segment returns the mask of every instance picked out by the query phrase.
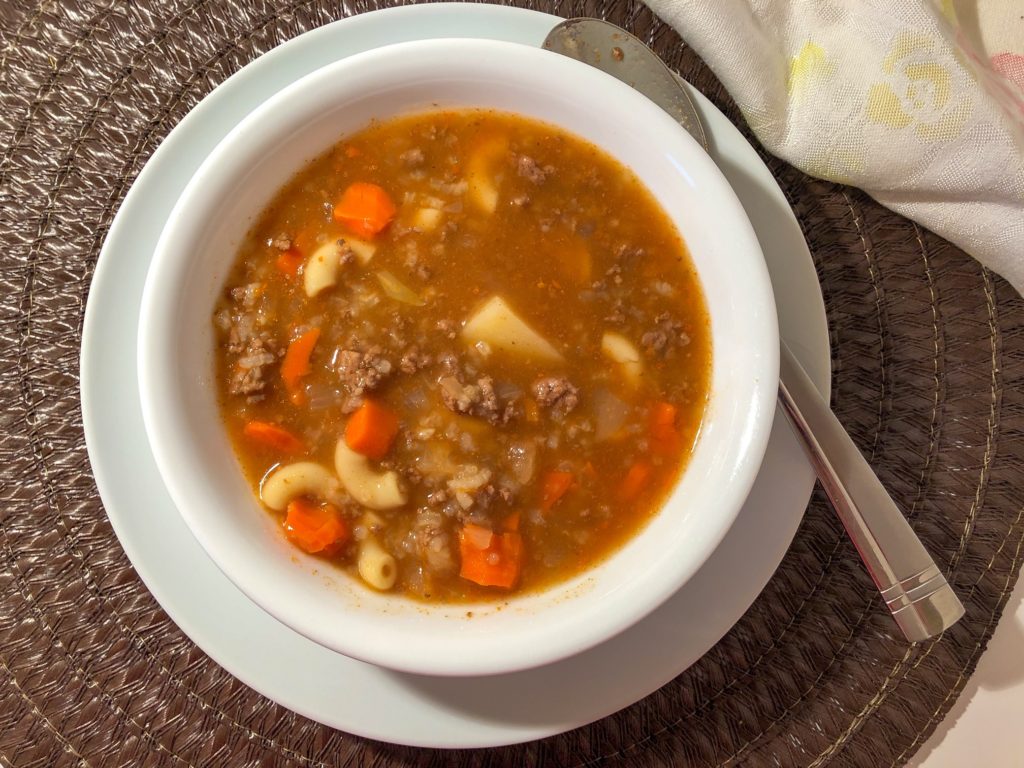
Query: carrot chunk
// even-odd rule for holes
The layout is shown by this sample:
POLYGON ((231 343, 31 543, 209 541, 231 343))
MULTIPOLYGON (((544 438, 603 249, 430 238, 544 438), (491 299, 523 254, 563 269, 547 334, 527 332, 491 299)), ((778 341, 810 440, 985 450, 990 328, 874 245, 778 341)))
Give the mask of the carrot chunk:
POLYGON ((355 182, 347 188, 333 210, 333 216, 336 221, 346 226, 350 231, 359 236, 371 239, 385 229, 395 217, 396 207, 386 191, 378 185, 364 182, 355 182))
POLYGON ((320 335, 320 328, 312 328, 291 342, 288 347, 281 365, 281 376, 292 403, 296 405, 302 405, 305 401, 305 396, 300 387, 301 379, 311 372, 310 357, 320 335))
POLYGON ((547 511, 553 508, 555 504, 559 501, 572 486, 574 482, 574 477, 572 473, 564 471, 549 471, 544 476, 542 484, 542 492, 541 509, 547 511))
POLYGON ((658 453, 665 454, 675 453, 679 449, 681 442, 681 435, 676 425, 677 409, 674 405, 666 402, 658 402, 653 405, 649 414, 649 430, 651 449, 658 453))
POLYGON ((652 471, 651 465, 639 459, 631 466, 620 485, 618 489, 618 497, 620 501, 627 502, 636 498, 646 487, 650 479, 652 471))
POLYGON ((507 588, 512 588, 517 582, 520 576, 522 557, 522 535, 515 531, 509 531, 499 534, 481 526, 470 523, 463 526, 460 532, 461 577, 480 585, 507 588))
POLYGON ((303 261, 302 253, 294 246, 280 253, 275 261, 275 265, 279 272, 290 277, 296 276, 303 261))
POLYGON ((323 232, 321 223, 312 223, 298 231, 292 239, 292 248, 298 251, 299 255, 304 258, 311 254, 320 245, 320 239, 322 234, 332 234, 323 232))
POLYGON ((304 449, 303 441, 285 428, 269 422, 254 420, 247 423, 243 428, 243 434, 252 441, 273 449, 288 453, 296 453, 304 449))
POLYGON ((288 503, 284 525, 286 536, 294 544, 307 553, 330 555, 336 554, 349 540, 351 535, 348 524, 335 507, 329 504, 321 506, 300 498, 288 503))
POLYGON ((381 459, 388 453, 399 430, 399 420, 397 414, 377 401, 366 399, 350 418, 345 428, 345 439, 349 448, 372 459, 381 459))

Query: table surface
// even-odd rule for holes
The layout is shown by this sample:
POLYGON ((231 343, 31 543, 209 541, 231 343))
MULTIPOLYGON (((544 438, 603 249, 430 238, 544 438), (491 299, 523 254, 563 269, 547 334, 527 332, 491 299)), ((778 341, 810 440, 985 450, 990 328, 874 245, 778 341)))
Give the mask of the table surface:
POLYGON ((966 766, 989 766, 1001 768, 1024 768, 1024 749, 1021 745, 1020 730, 1024 720, 1024 578, 1020 578, 1009 599, 993 636, 975 671, 954 705, 932 735, 907 764, 907 768, 962 768, 966 766))
MULTIPOLYGON (((1016 740, 1024 715, 1024 584, 1019 584, 996 625, 1024 550, 1024 322, 1024 299, 951 245, 884 209, 856 190, 809 178, 774 158, 766 157, 811 244, 834 335, 835 409, 965 599, 969 615, 940 641, 910 648, 901 640, 822 494, 817 492, 785 561, 753 608, 709 654, 660 691, 615 717, 523 748, 437 755, 346 737, 274 705, 228 675, 174 627, 134 575, 101 512, 77 423, 77 336, 99 245, 124 192, 160 140, 211 88, 263 52, 341 16, 406 0, 274 0, 196 0, 188 3, 0 0, 0 116, 0 185, 9 204, 0 206, 0 361, 4 403, 0 420, 0 766, 318 764, 424 765, 562 765, 571 754, 582 764, 630 768, 675 760, 688 765, 785 765, 898 766, 916 750, 910 766, 1024 766, 1016 740), (940 726, 922 746, 918 736, 940 726)), ((637 0, 505 0, 570 15, 599 12, 637 32, 738 123, 740 116, 708 69, 637 0)))

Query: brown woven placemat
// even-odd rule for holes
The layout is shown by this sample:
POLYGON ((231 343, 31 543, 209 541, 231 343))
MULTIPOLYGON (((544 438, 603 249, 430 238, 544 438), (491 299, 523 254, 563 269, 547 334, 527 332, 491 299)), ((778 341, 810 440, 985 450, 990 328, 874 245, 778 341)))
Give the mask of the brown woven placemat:
MULTIPOLYGON (((271 703, 235 680, 197 649, 165 615, 139 581, 109 527, 92 480, 83 440, 77 376, 83 309, 94 264, 112 216, 142 164, 177 121, 221 80, 276 44, 337 18, 377 7, 377 2, 336 3, 323 0, 51 1, 0 3, 0 383, 0 764, 18 766, 111 765, 486 765, 889 766, 904 763, 948 711, 975 666, 1017 576, 1024 533, 1022 518, 1024 303, 1009 286, 948 244, 850 189, 808 178, 776 160, 768 161, 786 191, 811 246, 825 295, 832 339, 835 408, 965 600, 968 615, 941 640, 909 648, 897 637, 865 571, 819 493, 815 497, 789 554, 765 592, 732 632, 696 665, 658 692, 613 717, 559 737, 519 747, 470 752, 415 750, 366 741, 316 724, 271 703)), ((564 15, 603 15, 640 35, 734 119, 739 116, 716 80, 670 29, 634 2, 567 3, 534 0, 520 4, 564 15)))

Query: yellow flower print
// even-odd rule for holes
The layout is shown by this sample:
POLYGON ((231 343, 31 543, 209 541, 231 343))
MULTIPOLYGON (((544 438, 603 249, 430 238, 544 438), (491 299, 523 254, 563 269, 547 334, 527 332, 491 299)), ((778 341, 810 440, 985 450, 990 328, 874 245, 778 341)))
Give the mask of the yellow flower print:
POLYGON ((802 163, 802 170, 811 175, 848 185, 855 186, 862 184, 862 175, 866 169, 862 143, 853 142, 848 146, 839 143, 815 148, 802 163))
POLYGON ((882 62, 882 71, 889 77, 886 81, 873 84, 868 91, 866 113, 868 120, 897 129, 912 127, 921 138, 936 140, 950 140, 958 136, 970 113, 970 105, 961 98, 955 98, 951 72, 936 59, 936 42, 925 35, 904 33, 897 37, 889 53, 882 62))
POLYGON ((818 77, 830 75, 834 70, 834 65, 828 61, 823 47, 808 40, 797 54, 790 59, 786 82, 786 91, 794 101, 800 102, 818 77))

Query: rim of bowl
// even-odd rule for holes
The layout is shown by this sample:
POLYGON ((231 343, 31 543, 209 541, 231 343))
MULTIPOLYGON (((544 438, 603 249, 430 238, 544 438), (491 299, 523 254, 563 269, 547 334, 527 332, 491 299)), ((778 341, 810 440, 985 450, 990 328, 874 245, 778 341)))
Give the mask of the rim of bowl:
MULTIPOLYGON (((145 280, 138 341, 140 397, 147 436, 161 476, 180 514, 207 554, 241 591, 276 618, 320 645, 361 660, 402 671, 438 675, 474 675, 506 673, 554 662, 593 647, 641 620, 684 584, 710 556, 734 521, 751 488, 765 452, 774 414, 778 371, 778 334, 773 292, 756 236, 733 190, 709 156, 668 114, 631 87, 588 65, 530 45, 476 39, 439 39, 395 44, 360 53, 325 66, 291 83, 243 118, 209 154, 181 194, 165 224, 145 280), (177 426, 175 416, 161 407, 177 385, 163 367, 177 340, 172 329, 177 304, 174 287, 184 283, 188 259, 182 258, 175 237, 194 212, 209 227, 196 205, 204 186, 223 178, 223 166, 242 163, 231 157, 249 139, 253 145, 242 152, 252 161, 270 140, 261 130, 263 120, 306 93, 333 85, 334 104, 347 87, 354 95, 365 92, 361 73, 372 71, 397 78, 414 60, 470 81, 492 72, 511 81, 524 77, 517 65, 541 66, 545 83, 568 94, 600 89, 612 94, 615 106, 632 120, 651 126, 646 132, 670 131, 685 157, 688 170, 721 195, 722 211, 751 257, 743 267, 751 272, 749 300, 760 310, 759 324, 750 328, 759 343, 742 449, 734 458, 716 515, 706 515, 693 554, 659 571, 660 579, 646 574, 619 604, 616 611, 600 611, 596 605, 570 625, 547 616, 529 626, 529 641, 488 643, 487 653, 431 652, 433 645, 412 653, 409 644, 328 631, 289 602, 287 595, 267 590, 260 568, 232 554, 198 511, 204 499, 172 467, 187 463, 191 441, 177 426), (471 73, 457 73, 454 67, 473 63, 471 73)), ((560 582, 541 594, 562 589, 569 582, 560 582)), ((613 149, 601 147, 620 162, 613 149)), ((643 527, 623 547, 644 533, 643 527)), ((233 176, 226 184, 240 184, 233 176)), ((387 120, 402 113, 385 114, 387 120)))

